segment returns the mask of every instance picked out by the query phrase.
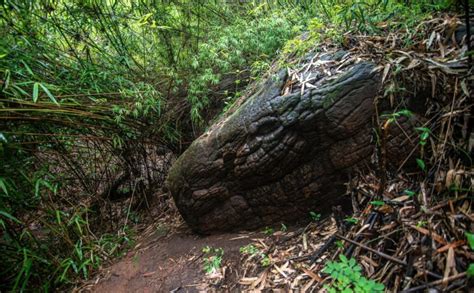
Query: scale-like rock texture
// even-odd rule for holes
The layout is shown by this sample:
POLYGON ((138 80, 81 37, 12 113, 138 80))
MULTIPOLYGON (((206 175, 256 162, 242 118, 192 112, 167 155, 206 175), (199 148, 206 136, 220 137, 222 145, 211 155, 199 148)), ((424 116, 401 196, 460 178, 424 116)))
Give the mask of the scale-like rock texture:
POLYGON ((258 93, 254 94, 230 116, 214 125, 210 130, 198 138, 178 159, 169 172, 167 185, 183 217, 194 231, 204 233, 236 229, 250 229, 265 225, 291 222, 308 218, 308 212, 330 210, 332 205, 337 203, 345 191, 348 171, 354 166, 364 163, 373 154, 372 131, 372 119, 374 112, 374 99, 381 85, 380 74, 374 71, 374 64, 363 62, 340 70, 329 78, 321 78, 309 88, 284 95, 280 94, 287 77, 284 71, 276 77, 270 78, 258 93))

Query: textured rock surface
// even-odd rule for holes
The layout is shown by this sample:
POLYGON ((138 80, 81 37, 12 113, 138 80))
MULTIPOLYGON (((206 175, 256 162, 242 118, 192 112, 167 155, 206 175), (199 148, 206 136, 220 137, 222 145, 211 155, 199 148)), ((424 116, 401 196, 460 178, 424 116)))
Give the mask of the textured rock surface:
POLYGON ((374 71, 374 65, 364 62, 346 68, 323 78, 315 71, 311 88, 293 90, 286 94, 280 94, 287 78, 285 72, 280 72, 278 78, 270 78, 260 92, 249 98, 238 110, 197 139, 178 159, 172 167, 168 176, 167 185, 182 215, 193 230, 203 233, 235 229, 249 228, 296 221, 308 217, 308 212, 328 210, 344 195, 348 171, 370 157, 373 152, 371 122, 374 111, 373 103, 380 86, 380 74, 374 71))

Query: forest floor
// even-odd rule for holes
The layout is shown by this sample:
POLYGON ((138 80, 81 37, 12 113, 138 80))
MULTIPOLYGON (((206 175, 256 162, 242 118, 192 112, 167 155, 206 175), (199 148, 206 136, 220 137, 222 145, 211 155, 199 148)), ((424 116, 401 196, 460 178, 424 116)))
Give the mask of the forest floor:
POLYGON ((94 279, 82 286, 76 291, 83 292, 191 292, 208 291, 209 278, 219 279, 222 283, 237 284, 239 279, 238 272, 234 269, 240 266, 241 259, 239 249, 252 241, 251 239, 259 234, 254 232, 246 233, 230 233, 207 236, 198 236, 183 225, 168 233, 156 228, 156 224, 151 226, 143 232, 134 248, 123 257, 108 267, 103 268, 94 279), (221 270, 224 274, 217 273, 213 276, 207 275, 203 268, 203 259, 205 258, 203 250, 206 246, 223 248, 224 254, 221 270))
MULTIPOLYGON (((329 263, 338 265, 340 270, 349 263, 351 270, 355 267, 374 284, 378 281, 389 292, 418 292, 431 289, 447 292, 472 292, 473 280, 466 277, 474 265, 474 236, 467 231, 474 231, 474 208, 472 195, 473 177, 472 162, 459 154, 468 139, 459 134, 468 133, 464 117, 473 105, 467 99, 472 78, 468 72, 462 46, 455 40, 460 19, 444 16, 425 21, 412 36, 418 36, 410 49, 404 47, 406 32, 397 35, 368 37, 363 35, 351 37, 346 41, 352 44, 351 59, 370 54, 379 65, 378 69, 383 72, 386 99, 391 102, 396 100, 392 89, 405 89, 404 85, 408 79, 416 85, 431 85, 423 108, 430 120, 424 122, 405 138, 418 144, 402 165, 411 158, 414 170, 388 172, 384 160, 373 172, 356 174, 348 185, 347 202, 352 202, 352 213, 348 215, 336 208, 331 218, 323 219, 317 214, 311 215, 311 221, 307 226, 291 229, 282 224, 259 232, 224 234, 202 237, 190 232, 173 208, 167 220, 154 220, 154 224, 143 230, 133 249, 109 267, 105 267, 89 282, 75 290, 85 292, 176 292, 249 291, 270 290, 278 292, 305 291, 319 292, 325 288, 335 288, 339 283, 338 275, 325 270, 329 263), (206 260, 212 260, 213 255, 204 251, 207 246, 212 252, 223 250, 222 261, 211 274, 205 272, 206 260), (164 229, 156 223, 167 224, 170 228, 164 229)), ((381 130, 398 120, 401 111, 378 123, 381 130)), ((356 285, 367 282, 358 275, 356 285)), ((310 221, 310 215, 301 215, 303 219, 310 221)))
MULTIPOLYGON (((72 292, 258 292, 264 290, 271 290, 277 292, 318 292, 335 283, 325 269, 332 261, 356 258, 359 269, 372 280, 379 282, 390 292, 418 292, 425 289, 435 289, 447 292, 468 292, 472 285, 466 278, 466 269, 474 257, 462 231, 472 231, 473 211, 470 197, 467 193, 444 199, 431 198, 422 190, 419 197, 404 194, 411 183, 400 175, 386 182, 383 201, 373 201, 381 183, 374 175, 358 177, 351 198, 353 211, 348 215, 341 209, 333 208, 332 217, 320 218, 319 214, 311 214, 311 221, 305 226, 288 227, 283 225, 252 232, 228 233, 206 236, 200 236, 192 232, 177 213, 173 204, 166 219, 150 225, 139 234, 133 248, 125 255, 110 265, 104 267, 88 282, 76 288, 72 292), (221 259, 212 272, 206 271, 206 265, 216 254, 216 250, 222 249, 221 259)), ((470 172, 455 171, 462 177, 472 178, 470 172)))

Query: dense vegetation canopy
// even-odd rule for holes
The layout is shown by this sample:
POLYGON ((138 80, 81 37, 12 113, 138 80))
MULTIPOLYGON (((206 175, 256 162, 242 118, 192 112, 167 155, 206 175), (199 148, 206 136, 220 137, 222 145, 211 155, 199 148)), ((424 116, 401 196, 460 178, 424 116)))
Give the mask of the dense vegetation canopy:
POLYGON ((272 68, 285 65, 289 56, 301 56, 324 40, 344 45, 345 35, 355 33, 368 35, 405 27, 407 32, 406 47, 411 46, 410 31, 434 12, 452 8, 454 1, 442 0, 407 1, 399 0, 332 0, 236 1, 148 0, 16 1, 0 0, 0 265, 0 290, 14 290, 64 288, 80 279, 87 279, 104 263, 133 244, 134 232, 132 226, 146 220, 146 211, 152 205, 165 206, 168 199, 152 197, 161 188, 170 163, 221 113, 232 107, 237 98, 244 95, 248 84, 259 81, 272 68))

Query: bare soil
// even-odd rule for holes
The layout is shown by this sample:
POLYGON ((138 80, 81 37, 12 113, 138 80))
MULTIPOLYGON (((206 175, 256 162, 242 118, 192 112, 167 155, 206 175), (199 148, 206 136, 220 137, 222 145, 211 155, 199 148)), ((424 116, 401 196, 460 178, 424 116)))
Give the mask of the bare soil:
POLYGON ((252 242, 253 233, 237 233, 206 236, 199 236, 193 233, 186 228, 183 228, 166 236, 160 235, 160 231, 153 231, 138 244, 124 257, 109 267, 104 269, 98 276, 88 284, 79 290, 83 292, 189 292, 233 290, 224 284, 238 284, 239 277, 238 272, 232 269, 240 267, 240 247, 252 242), (213 277, 206 274, 203 269, 203 260, 205 256, 201 249, 206 246, 223 249, 224 253, 222 266, 225 275, 216 277, 217 282, 208 279, 213 277), (216 285, 208 285, 212 282, 216 285))

